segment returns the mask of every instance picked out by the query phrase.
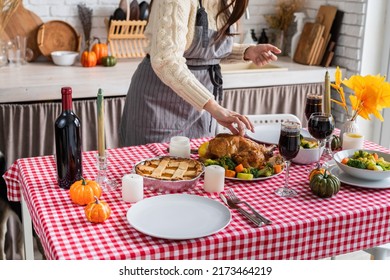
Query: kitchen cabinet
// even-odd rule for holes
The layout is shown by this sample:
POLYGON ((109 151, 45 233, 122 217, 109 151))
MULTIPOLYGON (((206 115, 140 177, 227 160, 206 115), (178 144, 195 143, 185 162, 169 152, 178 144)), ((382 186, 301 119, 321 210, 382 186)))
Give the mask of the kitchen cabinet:
MULTIPOLYGON (((114 148, 119 146, 118 130, 126 94, 133 74, 141 59, 120 59, 115 67, 99 67, 85 68, 78 64, 66 67, 57 66, 49 62, 39 62, 29 63, 20 67, 12 67, 8 66, 0 68, 0 150, 5 152, 8 167, 18 158, 54 154, 54 121, 61 111, 60 90, 62 86, 72 86, 74 110, 82 122, 83 150, 97 150, 96 99, 98 89, 102 88, 105 98, 105 118, 106 141, 107 148, 114 148)), ((282 58, 275 64, 284 70, 278 71, 249 71, 223 72, 225 97, 222 104, 227 107, 245 114, 282 113, 293 113, 302 119, 303 113, 304 97, 308 91, 321 91, 325 72, 324 68, 315 66, 297 65, 288 58, 282 58)), ((334 69, 328 69, 332 78, 334 69)))

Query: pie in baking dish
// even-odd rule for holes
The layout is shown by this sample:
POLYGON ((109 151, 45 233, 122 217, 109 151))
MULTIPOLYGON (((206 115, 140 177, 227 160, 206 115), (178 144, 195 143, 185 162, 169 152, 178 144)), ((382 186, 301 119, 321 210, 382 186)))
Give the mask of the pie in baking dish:
POLYGON ((146 160, 136 165, 135 169, 136 173, 142 176, 152 178, 164 180, 176 181, 181 180, 191 180, 199 176, 203 171, 203 165, 199 162, 193 159, 170 157, 160 157, 162 158, 157 158, 146 160))

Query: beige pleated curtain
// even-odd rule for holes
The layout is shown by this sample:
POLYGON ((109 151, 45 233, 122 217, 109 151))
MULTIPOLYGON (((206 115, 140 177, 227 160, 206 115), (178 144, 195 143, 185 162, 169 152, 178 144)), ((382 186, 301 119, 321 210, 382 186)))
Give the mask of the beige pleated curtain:
MULTIPOLYGON (((48 102, 44 103, 24 104, 0 104, 0 150, 2 150, 6 157, 8 167, 18 158, 46 155, 52 155, 55 151, 54 123, 62 110, 61 102, 48 102)), ((73 101, 73 110, 81 120, 82 134, 82 147, 84 151, 97 150, 97 111, 96 98, 89 100, 77 100, 73 101)), ((125 97, 105 98, 105 130, 106 148, 113 148, 119 146, 118 133, 120 119, 124 104, 125 97)))
MULTIPOLYGON (((0 150, 5 154, 8 167, 18 158, 55 154, 54 123, 61 111, 61 102, 40 102, 31 104, 0 104, 0 150)), ((296 115, 302 122, 302 126, 306 125, 304 114, 305 96, 310 92, 323 93, 323 83, 317 84, 303 84, 257 88, 235 89, 224 90, 224 99, 221 105, 225 107, 243 114, 249 114, 253 115, 262 114, 289 113, 296 115)), ((82 124, 82 143, 84 151, 97 150, 97 110, 96 99, 88 100, 74 100, 72 107, 81 120, 82 124)), ((126 97, 121 97, 105 98, 105 126, 106 148, 119 148, 119 126, 126 97)))

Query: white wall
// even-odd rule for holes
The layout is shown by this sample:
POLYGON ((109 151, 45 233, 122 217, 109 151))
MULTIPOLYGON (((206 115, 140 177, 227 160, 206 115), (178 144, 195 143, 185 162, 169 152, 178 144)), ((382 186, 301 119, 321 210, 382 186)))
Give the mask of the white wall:
POLYGON ((101 37, 102 39, 107 37, 107 33, 104 21, 105 17, 109 18, 119 5, 120 0, 48 0, 23 0, 24 6, 39 16, 44 23, 53 20, 63 20, 70 24, 81 34, 83 33, 81 23, 78 17, 78 10, 77 5, 81 3, 85 3, 87 7, 93 9, 92 28, 91 35, 101 37))

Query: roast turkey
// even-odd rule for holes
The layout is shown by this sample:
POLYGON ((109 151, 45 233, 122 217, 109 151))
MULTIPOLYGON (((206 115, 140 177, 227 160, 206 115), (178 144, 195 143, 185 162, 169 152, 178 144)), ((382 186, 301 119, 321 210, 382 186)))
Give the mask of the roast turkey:
POLYGON ((214 138, 210 140, 208 146, 206 156, 207 158, 214 159, 220 158, 224 156, 227 156, 231 158, 238 164, 243 164, 244 168, 252 167, 261 169, 267 162, 271 162, 279 164, 283 162, 283 159, 278 155, 274 155, 273 151, 275 146, 266 147, 266 146, 257 143, 248 138, 236 135, 228 134, 219 134, 214 138))

